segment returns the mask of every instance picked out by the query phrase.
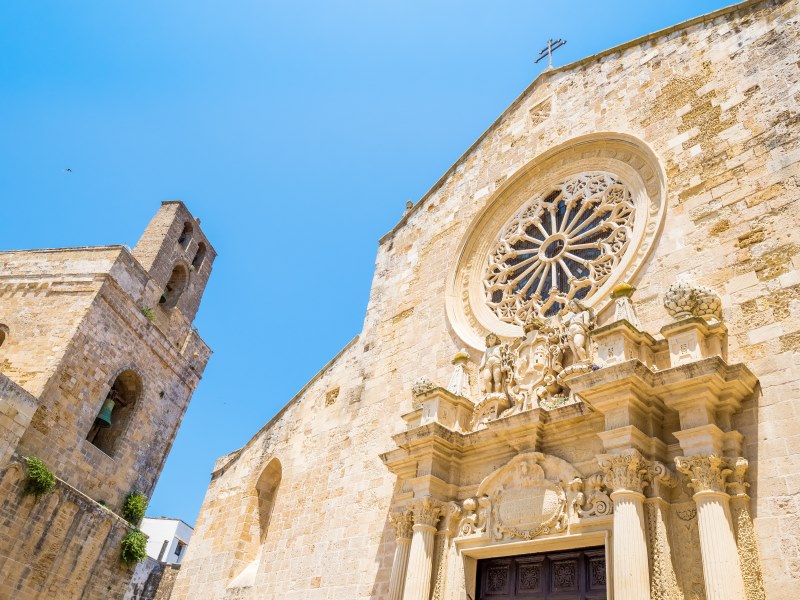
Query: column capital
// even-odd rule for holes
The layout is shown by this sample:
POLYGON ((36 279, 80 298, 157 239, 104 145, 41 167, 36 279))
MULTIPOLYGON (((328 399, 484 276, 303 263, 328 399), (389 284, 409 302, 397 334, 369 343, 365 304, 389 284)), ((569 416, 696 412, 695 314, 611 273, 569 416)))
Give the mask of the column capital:
POLYGON ((747 489, 751 485, 745 481, 745 477, 749 464, 748 460, 742 457, 728 460, 728 465, 731 470, 730 480, 727 484, 728 491, 732 497, 738 497, 747 496, 747 489))
POLYGON ((636 449, 630 449, 618 454, 606 454, 597 456, 597 461, 604 474, 604 484, 614 492, 623 491, 629 491, 641 494, 648 483, 646 475, 651 464, 636 449))
POLYGON ((675 457, 676 469, 689 478, 689 486, 694 490, 695 494, 702 492, 709 492, 726 493, 726 478, 733 472, 728 466, 728 461, 723 457, 713 454, 698 454, 686 457, 675 457))
POLYGON ((456 502, 451 501, 443 505, 442 520, 441 529, 440 533, 444 533, 445 535, 452 536, 457 533, 459 522, 463 513, 461 506, 456 502))
POLYGON ((412 528, 414 523, 413 514, 410 510, 404 510, 390 513, 389 517, 389 521, 396 531, 396 540, 409 539, 412 537, 412 528))
POLYGON ((431 527, 435 527, 439 519, 446 510, 446 505, 430 496, 425 496, 412 501, 409 505, 409 507, 413 514, 413 521, 414 525, 422 525, 431 527))
POLYGON ((674 474, 667 466, 662 463, 654 460, 648 467, 647 475, 646 476, 649 483, 649 497, 665 498, 669 494, 668 490, 677 486, 677 478, 674 474))

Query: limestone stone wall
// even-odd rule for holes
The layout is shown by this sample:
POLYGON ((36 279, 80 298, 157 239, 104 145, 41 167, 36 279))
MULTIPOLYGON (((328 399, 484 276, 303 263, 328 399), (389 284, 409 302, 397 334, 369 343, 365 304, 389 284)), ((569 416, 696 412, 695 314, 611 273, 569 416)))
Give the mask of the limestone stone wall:
MULTIPOLYGON (((800 17, 796 1, 749 1, 541 75, 380 243, 365 324, 361 335, 244 447, 217 462, 173 598, 386 598, 395 543, 387 518, 391 506, 403 494, 379 457, 395 446, 391 436, 405 427, 400 415, 411 411, 411 384, 421 375, 443 384, 452 373, 451 357, 465 344, 455 333, 445 312, 446 282, 472 223, 513 175, 545 153, 587 136, 627 135, 648 146, 658 158, 666 181, 666 218, 645 264, 633 279, 639 316, 650 332, 669 322, 662 295, 671 283, 684 278, 715 289, 721 296, 731 342, 729 363, 745 362, 760 379, 760 394, 746 402, 732 422, 744 435, 755 531, 769 599, 790 598, 800 584, 800 558, 793 534, 800 508, 798 436, 800 432, 800 245, 798 101, 800 97, 800 17), (260 508, 255 487, 261 472, 275 458, 283 466, 261 555, 250 553, 260 508), (252 560, 258 561, 258 572, 248 586, 230 586, 252 560)), ((566 441, 545 451, 570 461, 575 448, 566 441)), ((469 347, 473 384, 480 352, 469 347)), ((600 310, 599 323, 608 322, 613 311, 600 310)))
POLYGON ((119 566, 119 543, 128 527, 119 517, 125 496, 134 490, 151 495, 194 390, 212 352, 191 325, 216 256, 196 221, 181 202, 167 202, 161 208, 143 235, 139 255, 147 266, 124 246, 33 251, 0 252, 0 324, 6 334, 0 345, 0 472, 5 473, 4 487, 0 488, 0 556, 5 584, 18 593, 1 597, 120 598, 133 571, 119 566), (17 463, 26 456, 40 457, 59 480, 59 488, 35 503, 20 492, 22 469, 17 463), (128 406, 117 403, 111 416, 112 426, 101 434, 107 443, 95 445, 87 437, 109 393, 122 373, 129 388, 128 406), (187 223, 193 228, 191 237, 178 241, 187 223), (163 293, 172 301, 160 302, 163 293), (172 277, 177 267, 182 277, 172 277))
POLYGON ((59 480, 55 490, 37 501, 33 496, 24 494, 24 469, 19 459, 15 459, 0 469, 0 546, 4 550, 0 555, 0 597, 22 600, 38 598, 121 598, 134 566, 125 566, 119 559, 120 543, 130 526, 125 521, 64 482, 59 480))

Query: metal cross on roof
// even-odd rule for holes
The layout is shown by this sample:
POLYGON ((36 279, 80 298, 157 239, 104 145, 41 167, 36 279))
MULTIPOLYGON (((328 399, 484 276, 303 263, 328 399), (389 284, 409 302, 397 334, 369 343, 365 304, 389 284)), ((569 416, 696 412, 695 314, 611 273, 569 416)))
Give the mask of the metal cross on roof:
POLYGON ((552 53, 557 49, 566 44, 566 40, 564 40, 560 39, 555 40, 549 39, 547 43, 547 47, 541 50, 539 54, 540 56, 533 62, 537 63, 545 58, 545 55, 548 59, 548 68, 552 68, 552 53))

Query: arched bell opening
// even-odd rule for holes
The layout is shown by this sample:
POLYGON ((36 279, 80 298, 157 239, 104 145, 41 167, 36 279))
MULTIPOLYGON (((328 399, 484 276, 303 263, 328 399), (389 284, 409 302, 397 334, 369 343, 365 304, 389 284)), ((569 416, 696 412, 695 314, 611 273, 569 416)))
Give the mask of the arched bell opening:
POLYGON ((178 240, 178 244, 182 247, 184 251, 187 250, 193 236, 193 227, 190 222, 184 222, 184 226, 178 240))
POLYGON ((117 449, 121 437, 127 429, 136 403, 142 395, 142 382, 138 373, 133 370, 125 370, 118 375, 105 398, 90 430, 86 439, 108 455, 113 456, 117 449))
POLYGON ((162 308, 171 309, 176 306, 182 294, 188 286, 188 271, 184 265, 178 263, 174 268, 160 299, 159 304, 162 308))
POLYGON ((199 270, 202 266, 204 262, 207 250, 206 243, 200 242, 197 249, 195 256, 192 262, 192 266, 195 271, 199 270))

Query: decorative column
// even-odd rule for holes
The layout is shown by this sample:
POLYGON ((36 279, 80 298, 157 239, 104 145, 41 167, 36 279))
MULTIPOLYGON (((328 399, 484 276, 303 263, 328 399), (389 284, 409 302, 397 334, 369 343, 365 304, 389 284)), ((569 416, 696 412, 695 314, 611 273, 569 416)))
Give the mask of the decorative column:
POLYGON ((388 600, 402 600, 410 550, 413 521, 413 516, 411 512, 407 510, 402 512, 392 513, 389 518, 391 523, 396 528, 396 549, 391 574, 388 600))
POLYGON ((436 525, 443 511, 442 504, 428 495, 412 502, 410 506, 413 513, 413 531, 403 600, 429 600, 430 596, 433 565, 434 535, 436 531, 436 525))
POLYGON ((695 491, 693 498, 697 507, 699 533, 706 592, 706 600, 741 600, 745 598, 744 587, 736 543, 732 526, 730 508, 730 496, 725 492, 727 476, 733 471, 727 467, 725 459, 714 454, 706 455, 697 455, 675 458, 677 469, 691 480, 689 484, 695 491))
POLYGON ((646 541, 643 506, 644 496, 642 490, 645 485, 644 476, 648 471, 648 463, 637 450, 628 450, 623 453, 602 455, 598 457, 598 464, 605 473, 604 484, 613 490, 610 496, 614 504, 612 544, 613 579, 614 597, 627 600, 650 600, 650 586, 647 545, 646 541))

